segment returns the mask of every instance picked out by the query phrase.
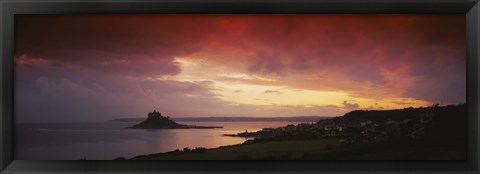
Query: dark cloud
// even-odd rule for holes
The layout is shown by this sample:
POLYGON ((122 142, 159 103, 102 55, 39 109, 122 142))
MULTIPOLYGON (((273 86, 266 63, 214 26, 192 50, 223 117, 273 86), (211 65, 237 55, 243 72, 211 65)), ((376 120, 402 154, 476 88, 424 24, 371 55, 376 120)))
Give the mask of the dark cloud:
POLYGON ((269 94, 281 94, 282 92, 274 90, 267 90, 265 91, 264 92, 264 93, 269 94))
POLYGON ((112 85, 111 82, 100 81, 97 83, 91 83, 77 82, 64 78, 59 80, 51 79, 45 76, 38 77, 32 86, 22 86, 16 96, 19 108, 24 108, 28 104, 28 109, 17 109, 18 121, 23 122, 59 122, 68 120, 79 121, 85 121, 106 120, 121 117, 144 116, 147 111, 155 108, 171 115, 180 116, 208 116, 205 112, 208 108, 217 107, 217 108, 226 106, 218 101, 215 94, 211 92, 209 86, 201 83, 183 82, 161 81, 126 80, 120 85, 112 85))
MULTIPOLYGON (((417 98, 426 100, 432 103, 438 103, 443 105, 448 104, 458 104, 466 102, 466 76, 460 77, 454 74, 442 73, 436 76, 424 77, 415 82, 413 86, 404 94, 410 96, 414 96, 417 98), (454 80, 451 78, 457 78, 454 80)), ((467 72, 463 72, 464 75, 467 72)))
POLYGON ((174 56, 184 56, 199 51, 207 35, 195 33, 198 32, 205 33, 198 25, 193 33, 189 23, 197 21, 198 17, 179 16, 171 18, 167 16, 156 17, 141 15, 21 15, 16 18, 15 47, 15 55, 21 55, 26 54, 32 57, 37 57, 52 61, 57 64, 70 63, 78 66, 99 69, 109 72, 128 73, 135 73, 141 75, 154 75, 175 74, 180 71, 174 61, 174 56))
POLYGON ((255 73, 256 72, 266 73, 269 74, 269 73, 282 74, 283 68, 284 70, 285 65, 281 62, 283 60, 279 57, 274 56, 264 53, 265 52, 260 52, 258 53, 258 57, 256 60, 249 68, 250 71, 255 73))
POLYGON ((343 103, 342 103, 345 108, 345 109, 350 110, 354 110, 359 108, 360 106, 356 103, 348 103, 347 101, 343 101, 343 103))

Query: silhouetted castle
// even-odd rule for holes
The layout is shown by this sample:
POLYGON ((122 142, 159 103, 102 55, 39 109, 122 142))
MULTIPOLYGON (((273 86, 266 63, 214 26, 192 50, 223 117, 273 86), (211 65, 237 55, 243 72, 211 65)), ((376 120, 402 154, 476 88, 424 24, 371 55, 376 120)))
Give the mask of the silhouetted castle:
POLYGON ((148 113, 148 117, 157 116, 163 116, 161 113, 155 110, 152 112, 148 113))

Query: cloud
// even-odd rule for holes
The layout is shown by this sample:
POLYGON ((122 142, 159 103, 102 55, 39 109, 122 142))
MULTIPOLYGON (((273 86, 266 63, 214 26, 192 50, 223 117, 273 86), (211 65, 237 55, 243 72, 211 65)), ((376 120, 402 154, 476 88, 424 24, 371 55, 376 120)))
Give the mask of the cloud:
POLYGON ((50 122, 73 121, 93 121, 106 120, 121 117, 144 116, 146 112, 155 108, 160 110, 173 116, 208 116, 215 112, 205 112, 212 108, 223 108, 228 106, 216 98, 216 94, 211 92, 211 89, 208 83, 177 82, 173 81, 150 81, 134 79, 127 80, 120 86, 108 84, 112 82, 99 81, 95 83, 86 83, 65 78, 58 80, 52 79, 46 76, 41 76, 35 80, 34 85, 30 86, 23 86, 17 90, 16 97, 21 104, 16 107, 23 108, 28 107, 28 109, 21 109, 17 110, 19 117, 15 117, 21 122, 50 122))
POLYGON ((347 101, 343 101, 343 103, 342 103, 345 109, 350 110, 354 110, 360 108, 359 104, 355 103, 348 103, 347 101))
MULTIPOLYGON (((423 100, 429 100, 438 94, 422 93, 431 97, 421 97, 414 95, 417 82, 425 77, 442 76, 453 73, 446 83, 463 83, 465 68, 465 46, 464 17, 457 15, 306 15, 279 16, 270 15, 259 17, 246 15, 230 19, 230 24, 225 26, 225 31, 220 31, 218 37, 210 36, 209 40, 215 40, 215 48, 219 50, 225 49, 225 56, 215 56, 220 63, 243 62, 246 66, 235 66, 263 76, 269 75, 283 85, 307 89, 320 90, 344 90, 357 97, 412 97, 423 100), (234 52, 235 61, 224 61, 225 57, 229 57, 228 51, 234 52), (450 70, 439 72, 444 66, 451 66, 450 70), (236 33, 232 31, 241 27, 243 32, 236 33), (433 36, 446 35, 441 38, 433 36), (438 27, 433 30, 432 25, 438 27), (430 74, 437 71, 439 74, 430 74)), ((434 88, 430 84, 427 88, 434 88)), ((463 99, 454 99, 458 101, 463 99)))
MULTIPOLYGON (((311 115, 315 113, 330 115, 361 108, 388 108, 382 103, 372 106, 342 98, 331 105, 275 107, 269 104, 261 105, 241 105, 219 99, 225 92, 217 85, 262 85, 272 89, 294 89, 324 92, 341 92, 352 98, 366 99, 402 103, 397 98, 410 98, 409 102, 457 104, 466 102, 465 17, 460 14, 441 15, 437 14, 358 14, 352 15, 330 14, 308 15, 233 15, 176 15, 172 14, 152 15, 21 15, 16 17, 15 58, 16 96, 20 97, 19 106, 32 107, 31 111, 19 110, 19 114, 29 118, 36 118, 36 114, 48 115, 49 111, 41 108, 62 107, 51 118, 59 119, 66 115, 73 115, 78 118, 90 115, 89 119, 112 117, 120 115, 140 115, 154 106, 178 115, 208 115, 237 114, 264 115, 277 113, 298 115, 293 112, 311 115), (67 112, 73 108, 83 108, 82 112, 74 113, 67 112), (90 113, 85 111, 98 111, 97 115, 90 113), (332 105, 345 100, 340 106, 332 105), (114 112, 120 107, 124 112, 114 112)), ((227 90, 238 95, 249 94, 248 89, 235 87, 227 90)), ((258 93, 271 94, 281 94, 278 90, 262 90, 258 93)))
POLYGON ((264 93, 269 94, 281 94, 282 92, 274 90, 265 90, 264 93))
POLYGON ((259 105, 239 104, 231 105, 236 109, 233 116, 242 116, 251 115, 257 113, 261 113, 261 115, 255 115, 258 117, 262 116, 263 117, 267 117, 276 116, 274 117, 283 116, 339 116, 344 114, 345 112, 343 108, 333 105, 313 105, 309 106, 295 105, 279 105, 273 104, 258 106, 259 105))
MULTIPOLYGON (((201 48, 201 41, 207 37, 190 32, 190 28, 171 18, 151 18, 147 16, 140 17, 117 15, 54 15, 50 16, 19 16, 18 25, 15 55, 27 54, 32 57, 40 57, 56 63, 55 65, 69 64, 90 69, 102 70, 107 73, 132 74, 137 76, 174 75, 180 72, 178 66, 174 61, 174 57, 192 54, 201 48), (31 31, 31 26, 37 29, 31 31)), ((15 62, 19 64, 25 62, 22 58, 15 62)))
POLYGON ((386 108, 382 107, 378 107, 370 106, 363 109, 368 110, 383 110, 386 108))
POLYGON ((45 64, 49 62, 49 61, 43 58, 33 58, 29 57, 25 54, 21 54, 23 55, 15 56, 14 59, 15 64, 20 65, 32 65, 45 64))
POLYGON ((259 72, 269 74, 269 73, 282 74, 282 72, 285 67, 285 65, 281 62, 282 60, 281 58, 271 55, 267 54, 263 52, 259 52, 256 61, 252 64, 251 64, 249 68, 250 72, 254 72, 252 73, 259 72))
POLYGON ((268 99, 255 98, 255 100, 260 101, 272 101, 268 99))

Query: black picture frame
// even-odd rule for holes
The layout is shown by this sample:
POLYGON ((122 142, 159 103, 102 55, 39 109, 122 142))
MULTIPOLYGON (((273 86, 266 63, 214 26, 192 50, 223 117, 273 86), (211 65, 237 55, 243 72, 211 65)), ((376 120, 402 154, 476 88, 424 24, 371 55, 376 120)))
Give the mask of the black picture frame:
POLYGON ((120 173, 240 173, 330 173, 334 172, 341 173, 412 173, 479 173, 479 121, 478 117, 479 109, 479 89, 480 12, 479 0, 60 0, 0 0, 1 19, 0 23, 1 55, 0 67, 1 71, 0 92, 1 99, 0 104, 0 173, 120 173), (466 15, 467 41, 467 91, 468 125, 468 155, 466 161, 23 161, 14 159, 14 83, 13 57, 14 53, 14 18, 16 14, 81 14, 83 13, 107 14, 114 13, 187 13, 192 14, 211 13, 248 13, 263 14, 278 13, 293 14, 324 13, 458 13, 466 15))

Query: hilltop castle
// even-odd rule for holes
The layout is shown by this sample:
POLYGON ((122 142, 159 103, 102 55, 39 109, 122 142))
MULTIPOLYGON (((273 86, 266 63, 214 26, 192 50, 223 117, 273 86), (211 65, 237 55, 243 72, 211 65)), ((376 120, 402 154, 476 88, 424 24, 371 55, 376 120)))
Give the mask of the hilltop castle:
POLYGON ((148 117, 157 116, 164 116, 162 114, 154 109, 154 111, 149 113, 148 112, 148 117))

